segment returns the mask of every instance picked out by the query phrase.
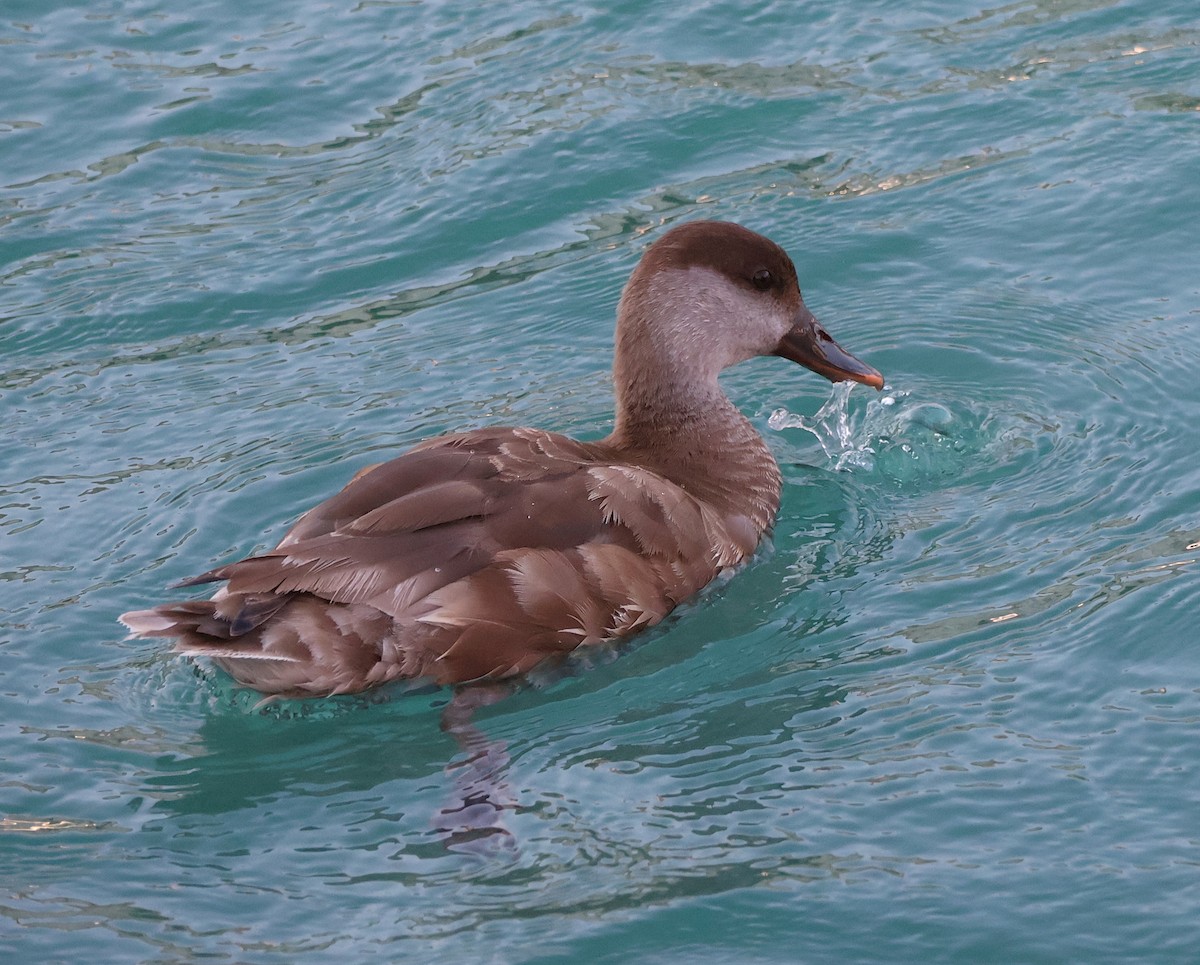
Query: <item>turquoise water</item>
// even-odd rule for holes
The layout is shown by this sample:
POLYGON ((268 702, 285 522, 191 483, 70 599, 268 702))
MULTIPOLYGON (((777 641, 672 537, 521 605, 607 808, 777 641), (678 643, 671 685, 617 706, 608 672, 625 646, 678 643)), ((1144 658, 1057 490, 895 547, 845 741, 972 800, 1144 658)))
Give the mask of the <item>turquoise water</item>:
POLYGON ((738 4, 315 2, 76 3, 6 0, 0 18, 0 403, 7 439, 0 468, 0 957, 10 961, 449 962, 1193 962, 1200 933, 1200 651, 1199 266, 1200 26, 1185 0, 738 4), (778 452, 787 485, 775 535, 751 566, 618 655, 594 656, 474 713, 474 729, 442 730, 447 693, 430 690, 261 708, 219 674, 122 636, 115 614, 167 598, 166 584, 274 543, 291 521, 360 468, 434 433, 504 421, 594 436, 608 430, 610 325, 620 288, 645 245, 665 225, 700 216, 736 219, 781 241, 795 257, 809 304, 842 344, 886 373, 888 389, 832 401, 827 382, 773 359, 744 364, 725 383, 778 452), (490 814, 504 832, 457 835, 490 814))

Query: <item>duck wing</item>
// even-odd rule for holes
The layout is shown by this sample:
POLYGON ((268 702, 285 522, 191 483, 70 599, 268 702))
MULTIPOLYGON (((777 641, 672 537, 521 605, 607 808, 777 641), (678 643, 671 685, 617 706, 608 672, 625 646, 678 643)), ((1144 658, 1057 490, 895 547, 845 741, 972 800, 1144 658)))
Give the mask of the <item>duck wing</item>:
MULTIPOLYGON (((645 467, 624 461, 603 443, 581 443, 557 434, 525 429, 489 429, 435 438, 395 459, 359 473, 341 492, 307 512, 271 551, 213 569, 183 585, 225 581, 213 600, 171 605, 127 615, 127 624, 144 635, 179 636, 182 648, 217 655, 236 642, 238 651, 270 644, 272 621, 283 623, 290 612, 309 612, 308 621, 320 623, 337 607, 393 642, 362 641, 382 661, 390 648, 403 676, 431 676, 444 681, 525 671, 549 654, 623 635, 660 621, 673 607, 754 549, 744 530, 670 480, 645 467)), ((304 630, 286 632, 290 647, 303 645, 304 630)), ((258 660, 283 659, 258 650, 258 660)))

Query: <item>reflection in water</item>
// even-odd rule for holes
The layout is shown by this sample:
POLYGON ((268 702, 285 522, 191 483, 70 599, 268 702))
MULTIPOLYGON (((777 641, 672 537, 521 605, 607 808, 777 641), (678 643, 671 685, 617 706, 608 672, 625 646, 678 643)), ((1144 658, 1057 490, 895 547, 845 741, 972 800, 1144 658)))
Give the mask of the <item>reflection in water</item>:
MULTIPOLYGON (((387 803, 377 815, 412 827, 411 846, 423 854, 432 833, 446 850, 486 857, 517 850, 515 838, 504 822, 504 813, 515 811, 518 803, 507 779, 510 757, 507 742, 490 738, 474 721, 475 714, 513 694, 521 685, 513 682, 467 685, 450 693, 435 687, 400 686, 343 698, 262 701, 256 692, 235 686, 220 672, 197 668, 196 674, 178 674, 178 690, 207 695, 223 708, 200 726, 200 745, 170 745, 165 740, 149 747, 163 759, 159 772, 147 779, 144 789, 157 803, 154 811, 188 818, 239 815, 239 823, 261 808, 273 809, 282 801, 295 803, 307 813, 303 800, 347 793, 364 802, 378 799, 379 790, 390 784, 406 790, 384 791, 387 803), (440 732, 453 739, 457 753, 436 735, 437 705, 441 704, 440 732), (257 748, 253 763, 245 759, 246 747, 257 748), (433 794, 434 800, 425 799, 417 790, 433 794)), ((72 731, 70 737, 95 743, 96 736, 72 731)), ((354 830, 351 821, 342 830, 354 830)))
POLYGON ((446 764, 445 772, 453 779, 454 800, 435 815, 435 829, 444 836, 443 841, 448 850, 487 857, 503 850, 516 850, 516 839, 503 822, 503 811, 516 809, 516 798, 506 780, 506 773, 510 760, 506 743, 489 737, 472 722, 475 710, 495 703, 512 693, 515 688, 509 683, 467 685, 456 689, 450 702, 443 710, 441 728, 454 738, 466 758, 446 764))

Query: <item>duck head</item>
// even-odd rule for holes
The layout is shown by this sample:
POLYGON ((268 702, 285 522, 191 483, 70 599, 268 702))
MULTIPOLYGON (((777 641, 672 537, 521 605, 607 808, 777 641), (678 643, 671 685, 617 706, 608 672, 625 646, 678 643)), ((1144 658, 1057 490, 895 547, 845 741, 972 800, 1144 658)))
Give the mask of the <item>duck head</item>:
POLYGON ((884 376, 840 347, 804 304, 793 263, 783 248, 767 238, 732 222, 696 221, 673 227, 647 250, 625 289, 620 305, 617 340, 617 381, 638 381, 638 372, 653 369, 657 379, 713 382, 720 371, 747 358, 775 355, 796 362, 834 382, 849 380, 882 389, 884 376))

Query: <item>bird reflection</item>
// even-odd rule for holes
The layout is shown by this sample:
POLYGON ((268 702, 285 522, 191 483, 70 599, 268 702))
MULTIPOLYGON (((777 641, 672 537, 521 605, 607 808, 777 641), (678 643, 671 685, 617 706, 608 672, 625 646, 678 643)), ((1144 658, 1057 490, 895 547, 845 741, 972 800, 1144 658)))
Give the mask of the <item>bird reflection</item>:
POLYGON ((442 714, 441 729, 455 740, 463 756, 446 764, 445 772, 453 783, 452 801, 435 815, 434 824, 447 850, 486 856, 502 851, 517 851, 516 839, 504 822, 504 812, 516 810, 517 800, 506 778, 510 760, 506 742, 488 737, 473 721, 475 711, 504 699, 516 689, 510 684, 478 684, 457 688, 442 714))

